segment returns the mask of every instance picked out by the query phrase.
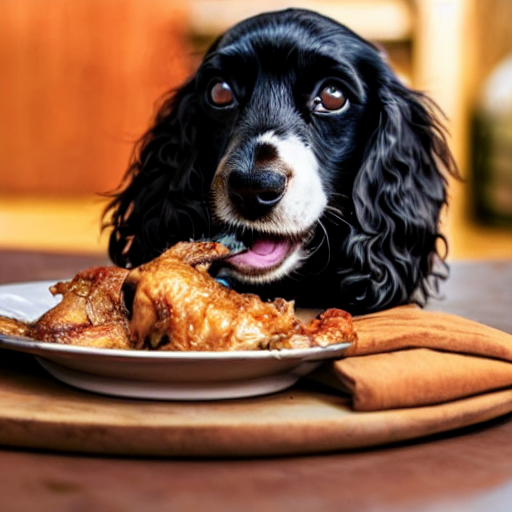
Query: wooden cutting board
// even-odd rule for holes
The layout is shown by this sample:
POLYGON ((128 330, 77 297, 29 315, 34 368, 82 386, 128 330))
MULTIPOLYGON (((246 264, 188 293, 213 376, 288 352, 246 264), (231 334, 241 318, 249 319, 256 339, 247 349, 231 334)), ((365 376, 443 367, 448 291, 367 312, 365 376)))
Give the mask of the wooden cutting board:
POLYGON ((467 426, 495 418, 512 411, 512 389, 458 401, 455 409, 452 404, 360 414, 351 410, 348 397, 323 392, 309 388, 304 383, 285 392, 258 398, 209 402, 172 402, 123 399, 97 395, 69 387, 54 379, 41 368, 32 356, 3 350, 0 354, 0 444, 8 446, 103 454, 191 457, 234 456, 259 456, 315 453, 374 446, 412 439, 467 426))

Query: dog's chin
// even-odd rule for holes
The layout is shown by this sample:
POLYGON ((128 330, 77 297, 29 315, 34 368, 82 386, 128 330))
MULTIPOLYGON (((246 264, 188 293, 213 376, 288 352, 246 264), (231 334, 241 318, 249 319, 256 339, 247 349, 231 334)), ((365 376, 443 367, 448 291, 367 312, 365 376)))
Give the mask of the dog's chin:
POLYGON ((303 237, 275 236, 262 236, 254 237, 250 243, 246 245, 246 250, 224 260, 224 264, 219 273, 219 277, 230 277, 244 283, 263 284, 276 281, 288 275, 301 265, 306 253, 303 243, 303 237))

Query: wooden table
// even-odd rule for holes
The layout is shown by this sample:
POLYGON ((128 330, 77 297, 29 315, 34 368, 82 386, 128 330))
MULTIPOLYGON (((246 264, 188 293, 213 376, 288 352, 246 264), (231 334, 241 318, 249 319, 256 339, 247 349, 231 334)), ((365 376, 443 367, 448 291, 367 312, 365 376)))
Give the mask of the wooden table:
MULTIPOLYGON (((512 418, 505 417, 488 424, 428 439, 385 448, 317 456, 237 460, 180 460, 137 458, 120 458, 39 452, 17 449, 0 449, 0 511, 10 512, 36 510, 40 512, 79 511, 189 511, 232 512, 270 511, 354 511, 407 512, 432 511, 510 512, 512 508, 512 418)), ((444 300, 433 301, 428 308, 452 312, 474 319, 512 333, 512 262, 453 263, 451 279, 441 289, 444 300)), ((104 258, 0 251, 0 283, 69 277, 82 267, 106 262, 104 258)))

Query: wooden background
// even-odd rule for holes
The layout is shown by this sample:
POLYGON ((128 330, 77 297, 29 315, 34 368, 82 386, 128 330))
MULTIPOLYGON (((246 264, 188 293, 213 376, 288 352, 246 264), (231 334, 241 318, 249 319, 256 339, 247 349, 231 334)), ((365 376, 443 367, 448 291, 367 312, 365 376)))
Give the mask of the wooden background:
POLYGON ((111 190, 118 185, 129 160, 134 142, 148 126, 154 110, 154 103, 164 92, 180 83, 189 72, 191 51, 186 45, 184 15, 173 1, 113 0, 0 0, 0 193, 30 193, 58 195, 99 193, 111 190))

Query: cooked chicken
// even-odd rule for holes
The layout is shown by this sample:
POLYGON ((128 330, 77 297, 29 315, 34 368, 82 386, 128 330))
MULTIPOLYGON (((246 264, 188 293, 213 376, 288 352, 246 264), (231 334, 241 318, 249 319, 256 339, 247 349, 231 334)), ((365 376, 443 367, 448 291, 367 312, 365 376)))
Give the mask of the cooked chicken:
POLYGON ((55 295, 59 294, 63 296, 62 301, 33 323, 25 323, 17 320, 0 317, 0 333, 28 337, 36 340, 93 347, 112 348, 130 348, 129 340, 127 312, 121 297, 121 288, 128 271, 117 267, 93 267, 77 274, 74 279, 68 282, 60 282, 49 289, 55 295))
POLYGON ((230 253, 222 244, 206 243, 179 243, 154 260, 131 271, 124 284, 134 288, 133 313, 130 324, 131 335, 136 348, 158 348, 164 350, 214 350, 218 351, 287 348, 300 348, 355 340, 350 314, 337 310, 330 310, 307 326, 295 317, 293 303, 280 299, 270 302, 263 302, 258 296, 250 294, 240 294, 211 278, 207 271, 210 263, 230 253))
POLYGON ((30 332, 31 324, 23 321, 12 318, 0 316, 0 334, 12 336, 30 337, 30 332))
POLYGON ((218 351, 297 348, 304 348, 356 340, 349 313, 334 309, 328 310, 307 325, 295 316, 293 303, 280 299, 266 303, 255 295, 238 293, 222 285, 207 273, 212 262, 228 255, 230 251, 224 246, 215 242, 186 243, 182 242, 169 249, 156 259, 131 271, 114 267, 96 267, 81 272, 70 282, 58 283, 51 288, 52 293, 63 295, 62 302, 50 310, 34 323, 28 324, 11 319, 0 318, 0 333, 25 336, 38 340, 77 345, 110 348, 155 349, 181 351, 218 351))

